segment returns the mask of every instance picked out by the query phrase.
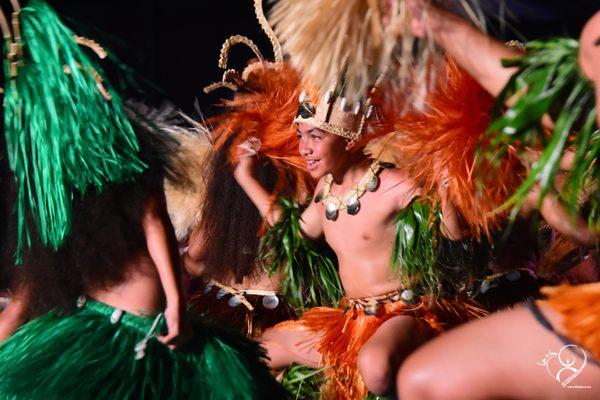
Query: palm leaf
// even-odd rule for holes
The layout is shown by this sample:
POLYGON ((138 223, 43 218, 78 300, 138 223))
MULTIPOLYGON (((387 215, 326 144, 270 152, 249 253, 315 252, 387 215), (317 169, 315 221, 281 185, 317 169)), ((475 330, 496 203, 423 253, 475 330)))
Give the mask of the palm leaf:
POLYGON ((488 145, 480 147, 478 157, 496 163, 510 150, 522 155, 529 149, 539 149, 541 153, 523 183, 500 209, 513 208, 510 216, 515 217, 529 192, 536 184, 540 185, 541 194, 540 203, 550 189, 557 189, 559 195, 567 204, 572 215, 576 215, 580 208, 580 201, 591 187, 596 195, 590 196, 591 210, 589 217, 590 225, 598 225, 597 200, 598 165, 595 160, 600 150, 600 141, 594 127, 595 110, 592 85, 580 74, 578 67, 578 41, 567 38, 558 38, 545 41, 533 41, 528 44, 528 53, 522 57, 504 61, 504 65, 519 68, 498 97, 494 113, 495 119, 488 128, 487 135, 490 139, 488 145), (566 182, 561 188, 555 188, 555 179, 558 172, 562 156, 568 149, 574 152, 572 167, 566 182), (551 115, 555 123, 550 135, 541 124, 543 115, 551 115), (506 100, 518 93, 518 97, 512 106, 502 113, 506 100))
POLYGON ((305 207, 292 200, 281 197, 278 202, 284 217, 267 232, 260 242, 259 253, 262 263, 269 272, 285 271, 285 279, 282 291, 292 306, 296 309, 302 311, 315 306, 335 306, 344 294, 335 262, 335 256, 326 248, 320 248, 319 244, 311 242, 302 236, 300 228, 300 218, 305 207))

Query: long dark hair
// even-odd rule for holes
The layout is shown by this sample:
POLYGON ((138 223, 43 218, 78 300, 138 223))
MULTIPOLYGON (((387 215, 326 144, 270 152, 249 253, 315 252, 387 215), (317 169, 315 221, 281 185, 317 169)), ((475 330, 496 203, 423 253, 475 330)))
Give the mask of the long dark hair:
POLYGON ((161 195, 160 188, 156 186, 155 179, 143 174, 132 181, 110 185, 99 192, 91 190, 76 200, 72 230, 64 244, 55 252, 36 243, 26 251, 22 264, 14 267, 13 291, 27 294, 30 311, 37 314, 53 309, 70 309, 76 297, 93 289, 109 288, 125 280, 130 270, 126 267, 134 257, 140 256, 146 247, 142 221, 147 200, 151 197, 161 195))
MULTIPOLYGON (((200 234, 195 236, 202 241, 202 251, 201 258, 206 267, 205 272, 207 278, 221 280, 227 280, 233 278, 239 283, 246 277, 253 276, 257 271, 257 265, 256 261, 259 242, 259 234, 263 220, 256 208, 233 176, 233 167, 227 160, 228 146, 223 146, 212 154, 205 172, 207 185, 200 223, 197 228, 200 234)), ((266 160, 259 159, 255 171, 255 176, 267 191, 271 192, 275 188, 277 180, 277 173, 274 167, 266 160)))

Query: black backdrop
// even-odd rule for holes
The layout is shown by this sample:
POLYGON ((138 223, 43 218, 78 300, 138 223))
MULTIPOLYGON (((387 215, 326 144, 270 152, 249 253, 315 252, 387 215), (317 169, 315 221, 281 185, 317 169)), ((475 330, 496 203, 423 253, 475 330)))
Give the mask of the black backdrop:
MULTIPOLYGON (((222 91, 214 95, 202 94, 202 87, 221 78, 221 71, 217 65, 221 45, 226 38, 234 34, 246 35, 257 43, 266 57, 271 57, 270 45, 255 19, 252 0, 224 0, 218 1, 196 0, 172 0, 168 1, 152 0, 58 0, 50 2, 64 15, 70 17, 84 30, 90 26, 98 28, 100 32, 90 34, 105 43, 125 62, 165 91, 165 96, 184 110, 190 110, 195 100, 199 102, 203 111, 210 113, 210 105, 218 101, 218 96, 228 94, 222 91)), ((232 51, 231 63, 235 66, 241 66, 253 53, 242 45, 232 51)), ((69 24, 74 27, 76 23, 69 24)))
MULTIPOLYGON (((202 95, 202 86, 219 79, 221 75, 217 63, 220 46, 227 37, 233 34, 247 35, 259 45, 265 56, 271 57, 269 44, 254 17, 253 0, 57 0, 49 0, 62 14, 99 29, 112 36, 115 41, 109 41, 110 47, 127 63, 166 91, 166 96, 186 111, 190 109, 196 97, 204 112, 211 113, 210 107, 219 97, 202 95)), ((482 0, 491 13, 497 12, 499 3, 503 2, 509 25, 523 33, 521 37, 508 27, 503 29, 492 22, 490 26, 491 31, 504 39, 540 37, 564 33, 577 34, 584 21, 596 10, 600 9, 600 0, 482 0)), ((250 51, 241 47, 233 51, 233 63, 241 66, 251 55, 250 51)))

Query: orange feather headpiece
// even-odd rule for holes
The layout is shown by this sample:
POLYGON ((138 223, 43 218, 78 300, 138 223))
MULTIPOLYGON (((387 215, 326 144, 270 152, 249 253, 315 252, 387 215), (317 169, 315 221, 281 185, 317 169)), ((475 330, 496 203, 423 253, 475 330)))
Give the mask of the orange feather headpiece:
POLYGON ((227 110, 207 121, 213 126, 212 133, 216 149, 229 145, 229 160, 232 165, 237 165, 237 147, 250 139, 260 139, 261 146, 257 156, 267 158, 278 172, 278 182, 272 195, 276 197, 286 184, 290 185, 296 197, 310 193, 313 185, 307 170, 305 161, 301 158, 297 138, 297 130, 294 120, 298 111, 300 94, 307 89, 301 82, 300 76, 291 66, 284 62, 281 47, 265 17, 262 8, 262 1, 254 0, 255 10, 258 21, 270 40, 275 58, 274 62, 267 62, 253 42, 244 36, 236 35, 226 40, 221 50, 219 66, 225 70, 222 81, 204 88, 207 92, 219 87, 227 87, 235 92, 233 99, 221 101, 227 110), (227 68, 228 54, 231 47, 239 43, 247 45, 255 54, 258 60, 250 63, 242 73, 227 68))
POLYGON ((510 154, 498 166, 476 161, 477 149, 487 143, 485 132, 489 125, 495 100, 470 76, 449 59, 443 65, 434 89, 426 98, 424 111, 402 110, 402 105, 393 99, 386 98, 380 107, 383 115, 378 127, 379 137, 371 141, 365 150, 368 154, 394 163, 400 167, 409 169, 410 174, 423 188, 439 199, 443 190, 447 190, 450 199, 460 213, 469 230, 471 236, 478 239, 483 235, 489 236, 499 226, 507 214, 495 212, 514 192, 523 179, 522 165, 515 155, 510 154))
POLYGON ((260 68, 253 68, 232 100, 224 100, 222 104, 227 107, 227 111, 209 120, 213 127, 212 134, 214 135, 216 149, 229 144, 229 159, 232 165, 237 164, 237 146, 251 138, 259 138, 261 145, 258 156, 267 158, 278 171, 280 178, 280 187, 286 180, 293 183, 295 194, 300 195, 309 191, 311 185, 305 162, 300 155, 297 137, 297 129, 294 121, 299 105, 298 99, 302 89, 300 77, 294 69, 285 63, 277 68, 261 62, 260 68))

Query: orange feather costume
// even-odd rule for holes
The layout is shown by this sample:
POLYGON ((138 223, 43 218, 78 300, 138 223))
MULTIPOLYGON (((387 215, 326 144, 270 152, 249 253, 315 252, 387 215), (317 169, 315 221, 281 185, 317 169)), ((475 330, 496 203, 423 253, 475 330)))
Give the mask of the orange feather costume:
POLYGON ((477 147, 486 143, 485 132, 490 122, 494 100, 475 80, 457 66, 452 60, 448 59, 441 68, 434 90, 426 97, 424 111, 404 110, 401 102, 388 100, 380 107, 382 118, 374 134, 393 132, 371 141, 365 151, 372 156, 391 162, 410 171, 410 175, 423 187, 424 191, 441 196, 440 191, 447 190, 450 199, 461 214, 471 236, 478 239, 483 235, 489 236, 492 230, 499 227, 506 213, 496 213, 496 209, 512 195, 523 179, 521 162, 511 153, 497 165, 476 161, 477 147))
POLYGON ((319 343, 306 343, 307 346, 315 346, 321 356, 321 362, 326 368, 327 383, 322 389, 322 398, 333 400, 363 399, 368 393, 357 365, 359 351, 364 345, 386 321, 397 316, 408 316, 415 317, 419 324, 419 330, 425 338, 472 319, 486 314, 483 310, 467 302, 436 300, 426 297, 421 298, 419 302, 413 304, 402 301, 399 292, 394 292, 387 295, 364 299, 343 299, 340 308, 318 307, 307 310, 298 321, 288 321, 278 324, 272 329, 285 330, 307 330, 314 331, 319 343))
POLYGON ((566 330, 569 337, 577 342, 592 353, 596 360, 600 360, 600 283, 595 283, 572 286, 566 284, 555 287, 546 287, 541 290, 547 296, 547 300, 542 302, 559 312, 562 316, 562 323, 566 330))

